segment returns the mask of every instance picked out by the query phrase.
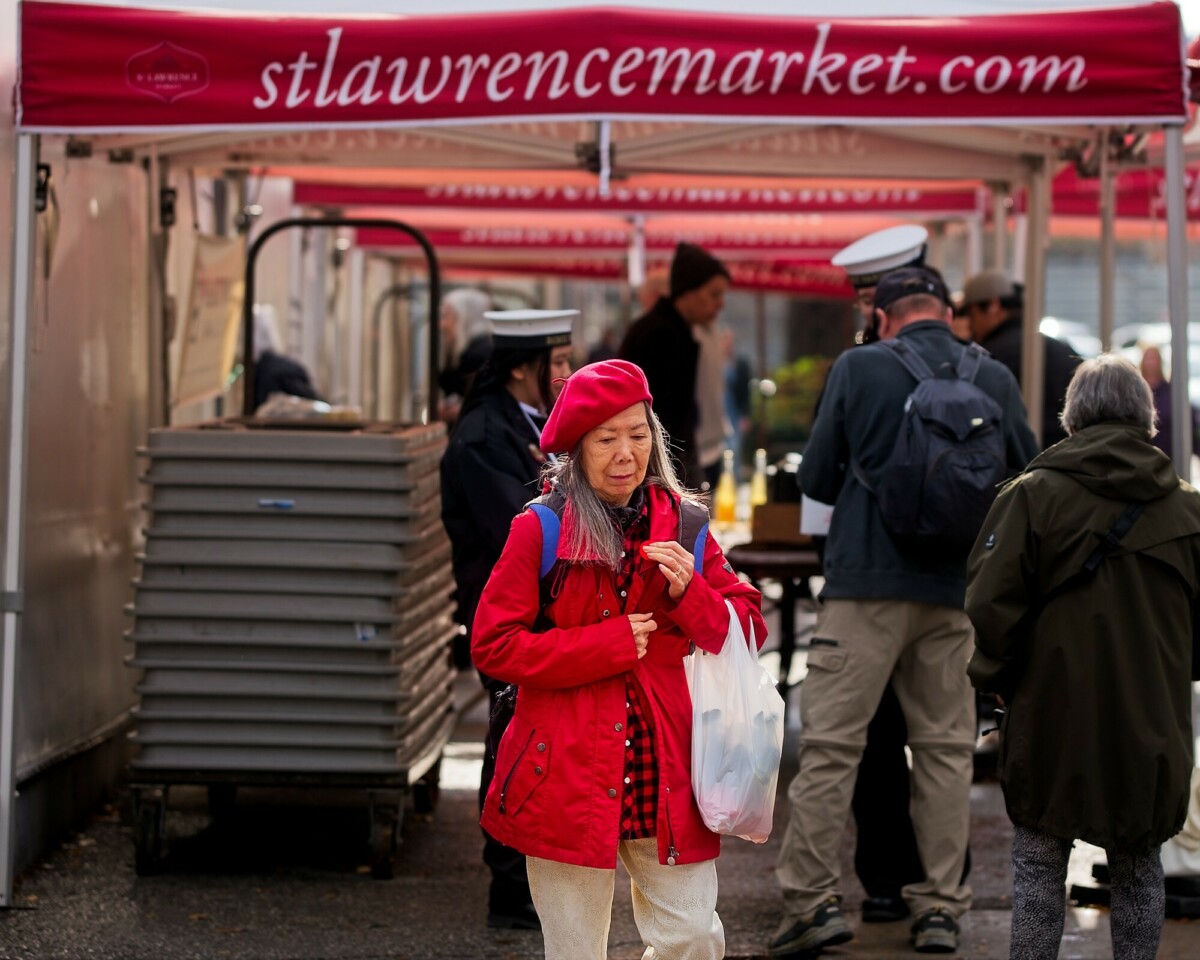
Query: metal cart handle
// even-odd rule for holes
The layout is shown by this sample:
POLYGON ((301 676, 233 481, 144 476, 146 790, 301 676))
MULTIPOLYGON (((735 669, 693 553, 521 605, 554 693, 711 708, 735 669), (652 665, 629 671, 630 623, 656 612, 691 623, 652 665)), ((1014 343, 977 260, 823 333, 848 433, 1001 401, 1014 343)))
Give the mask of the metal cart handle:
POLYGON ((244 285, 243 322, 243 414, 249 416, 253 407, 255 366, 253 358, 254 337, 253 310, 255 299, 255 267, 258 254, 265 241, 278 232, 290 228, 330 227, 379 228, 396 230, 408 235, 420 245, 426 258, 429 277, 429 304, 428 417, 431 422, 437 418, 439 341, 440 275, 434 247, 420 230, 397 220, 373 218, 322 217, 287 218, 270 225, 252 243, 248 252, 244 285))

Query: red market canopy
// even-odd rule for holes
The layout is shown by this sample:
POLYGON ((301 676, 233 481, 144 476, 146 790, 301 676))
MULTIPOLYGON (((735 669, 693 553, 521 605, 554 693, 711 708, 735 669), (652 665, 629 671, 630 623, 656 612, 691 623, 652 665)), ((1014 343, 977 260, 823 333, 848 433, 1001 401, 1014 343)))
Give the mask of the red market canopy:
POLYGON ((17 124, 25 132, 212 131, 416 125, 450 121, 503 123, 556 119, 735 120, 740 123, 1100 124, 1181 122, 1185 117, 1185 70, 1178 8, 1171 2, 994 16, 918 17, 756 17, 751 9, 728 13, 604 7, 422 16, 350 13, 314 16, 136 8, 23 0, 17 124))

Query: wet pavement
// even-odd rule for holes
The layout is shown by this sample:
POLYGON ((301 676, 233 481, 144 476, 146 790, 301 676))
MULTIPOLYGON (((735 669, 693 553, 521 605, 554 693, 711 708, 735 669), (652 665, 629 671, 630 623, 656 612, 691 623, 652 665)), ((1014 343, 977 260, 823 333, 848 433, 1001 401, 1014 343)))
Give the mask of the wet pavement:
MULTIPOLYGON (((457 685, 465 711, 443 765, 441 798, 431 818, 407 812, 394 880, 371 879, 366 850, 367 823, 362 795, 301 795, 294 791, 242 791, 232 811, 219 824, 211 822, 203 789, 174 788, 168 815, 169 847, 162 875, 137 878, 126 799, 98 815, 87 829, 18 878, 17 908, 0 913, 0 958, 24 960, 229 958, 233 960, 417 960, 421 958, 528 960, 542 956, 538 934, 488 931, 485 924, 487 876, 481 862, 475 791, 484 717, 474 677, 463 676, 457 685)), ((962 958, 1007 957, 1011 874, 1007 851, 1012 834, 997 784, 981 783, 972 792, 973 909, 964 920, 962 958)), ((773 875, 779 828, 763 847, 727 839, 719 862, 720 906, 730 958, 761 958, 778 922, 779 898, 773 875)), ((884 958, 912 956, 906 923, 862 925, 856 915, 862 897, 849 862, 853 839, 848 837, 843 860, 849 918, 858 935, 852 943, 826 952, 827 958, 884 958)), ((1070 908, 1061 959, 1112 957, 1105 910, 1070 908)), ((643 951, 633 922, 627 878, 619 879, 610 944, 610 960, 637 960, 643 951)), ((1167 920, 1160 958, 1200 958, 1200 924, 1167 920)), ((1100 851, 1080 846, 1072 859, 1072 881, 1086 881, 1100 851)), ((796 729, 789 727, 780 798, 795 767, 796 729)), ((781 804, 775 821, 780 825, 787 812, 781 804)))

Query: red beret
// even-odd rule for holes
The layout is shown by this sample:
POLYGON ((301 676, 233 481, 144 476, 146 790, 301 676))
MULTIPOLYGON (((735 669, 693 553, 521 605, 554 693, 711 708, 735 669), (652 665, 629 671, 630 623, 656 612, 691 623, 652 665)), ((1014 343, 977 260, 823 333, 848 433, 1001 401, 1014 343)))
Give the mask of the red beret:
POLYGON ((541 434, 541 449, 549 453, 567 452, 573 449, 586 433, 604 423, 615 415, 642 401, 653 402, 645 374, 636 364, 623 360, 606 360, 584 366, 567 379, 541 434))

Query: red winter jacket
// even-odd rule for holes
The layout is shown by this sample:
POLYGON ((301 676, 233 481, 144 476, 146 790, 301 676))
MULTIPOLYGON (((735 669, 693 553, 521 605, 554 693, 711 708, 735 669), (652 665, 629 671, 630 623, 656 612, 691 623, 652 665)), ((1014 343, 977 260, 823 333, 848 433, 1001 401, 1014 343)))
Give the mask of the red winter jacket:
MULTIPOLYGON (((690 773, 692 706, 682 663, 691 642, 713 654, 722 648, 729 626, 725 599, 730 599, 748 637, 751 625, 760 648, 766 636, 759 591, 735 577, 713 537, 706 537, 703 576, 694 576, 678 605, 668 596, 668 584, 655 564, 639 555, 626 611, 652 613, 657 624, 644 658, 638 660, 629 617, 620 614, 613 572, 594 564, 570 564, 558 595, 544 611, 553 626, 540 634, 531 629, 538 615, 541 530, 537 517, 528 509, 514 518, 504 551, 484 590, 474 624, 472 650, 475 663, 485 674, 520 685, 515 714, 499 746, 495 775, 486 798, 481 824, 494 838, 530 856, 594 868, 616 868, 625 759, 626 681, 631 674, 639 686, 653 732, 659 784, 657 830, 659 861, 684 865, 717 857, 721 839, 704 825, 692 794, 690 773)), ((651 541, 674 540, 678 526, 676 497, 653 485, 647 486, 651 541)), ((560 536, 568 538, 569 509, 560 536)))

